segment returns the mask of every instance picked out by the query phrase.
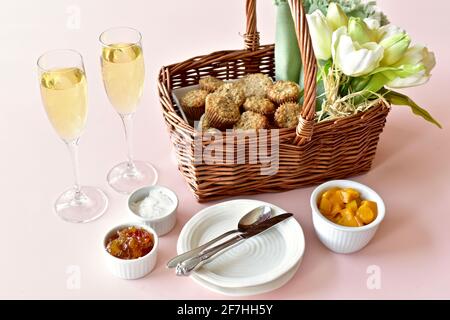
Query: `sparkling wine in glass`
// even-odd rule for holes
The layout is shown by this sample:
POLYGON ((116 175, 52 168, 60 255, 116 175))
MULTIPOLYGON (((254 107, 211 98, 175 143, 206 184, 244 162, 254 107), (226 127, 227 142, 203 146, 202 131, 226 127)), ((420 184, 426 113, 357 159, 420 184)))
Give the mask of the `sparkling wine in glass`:
POLYGON ((126 27, 118 27, 106 30, 100 36, 100 42, 102 46, 101 63, 103 80, 105 89, 110 102, 120 116, 124 128, 128 152, 126 161, 117 165, 110 170, 107 177, 108 182, 113 189, 124 194, 128 194, 140 187, 156 184, 157 178, 157 173, 154 167, 150 163, 142 161, 137 161, 133 159, 132 145, 132 126, 134 115, 142 95, 145 75, 145 70, 142 46, 142 39, 141 35, 137 30, 126 27))
POLYGON ((44 54, 37 60, 41 96, 48 118, 54 129, 67 146, 72 159, 75 178, 74 186, 60 195, 54 206, 57 215, 68 222, 83 223, 98 219, 106 210, 109 202, 103 191, 95 187, 87 186, 81 186, 79 182, 78 157, 78 145, 86 124, 88 108, 87 99, 87 83, 82 56, 74 50, 54 50, 44 54))

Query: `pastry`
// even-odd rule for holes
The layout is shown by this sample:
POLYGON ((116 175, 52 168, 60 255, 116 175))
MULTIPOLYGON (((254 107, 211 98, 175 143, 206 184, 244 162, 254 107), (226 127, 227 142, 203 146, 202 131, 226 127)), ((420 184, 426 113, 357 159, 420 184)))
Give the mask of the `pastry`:
POLYGON ((217 93, 212 93, 207 96, 206 101, 206 111, 205 113, 208 120, 209 125, 215 128, 224 129, 231 128, 235 123, 239 121, 240 117, 239 106, 229 96, 225 96, 217 93))
POLYGON ((274 117, 275 124, 280 128, 286 128, 290 129, 296 127, 299 121, 299 115, 301 108, 299 104, 291 102, 287 102, 289 103, 282 104, 277 110, 274 117))
POLYGON ((245 100, 245 96, 243 91, 239 84, 235 83, 224 83, 220 88, 215 91, 215 94, 217 94, 230 99, 239 107, 243 104, 245 100))
POLYGON ((237 130, 248 130, 263 129, 267 129, 269 126, 269 122, 266 116, 262 115, 262 114, 251 111, 245 111, 241 116, 238 122, 234 125, 234 129, 237 130))
POLYGON ((300 88, 296 83, 288 81, 277 81, 269 87, 267 93, 267 97, 272 101, 277 104, 282 104, 286 102, 298 102, 300 95, 300 88))
POLYGON ((205 103, 208 92, 200 89, 201 90, 193 90, 188 92, 182 97, 180 102, 183 109, 187 117, 193 120, 198 120, 205 111, 205 103))
POLYGON ((245 100, 243 107, 245 111, 251 111, 264 115, 272 115, 276 112, 276 107, 274 103, 268 99, 264 97, 258 96, 254 96, 247 98, 246 101, 245 100))
POLYGON ((211 76, 209 76, 202 78, 199 82, 200 88, 209 92, 209 93, 213 93, 214 92, 224 84, 225 83, 221 80, 211 76))
POLYGON ((260 73, 254 74, 249 74, 244 77, 239 81, 240 86, 241 85, 244 92, 246 98, 253 96, 258 96, 262 97, 266 96, 267 90, 273 83, 272 79, 268 76, 264 74, 260 73))

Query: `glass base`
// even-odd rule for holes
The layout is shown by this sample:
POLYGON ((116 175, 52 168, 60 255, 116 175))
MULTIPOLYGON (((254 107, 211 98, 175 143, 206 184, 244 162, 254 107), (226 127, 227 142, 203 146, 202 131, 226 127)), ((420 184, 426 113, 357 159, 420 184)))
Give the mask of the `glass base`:
POLYGON ((129 194, 139 188, 156 184, 158 176, 155 168, 149 163, 141 161, 134 161, 133 163, 125 162, 119 164, 112 168, 108 174, 107 179, 110 186, 116 191, 123 194, 129 194))
POLYGON ((54 206, 54 210, 59 217, 68 222, 75 223, 86 223, 99 218, 105 213, 108 206, 108 199, 104 192, 98 188, 87 186, 81 187, 79 194, 75 189, 66 190, 57 200, 54 206))

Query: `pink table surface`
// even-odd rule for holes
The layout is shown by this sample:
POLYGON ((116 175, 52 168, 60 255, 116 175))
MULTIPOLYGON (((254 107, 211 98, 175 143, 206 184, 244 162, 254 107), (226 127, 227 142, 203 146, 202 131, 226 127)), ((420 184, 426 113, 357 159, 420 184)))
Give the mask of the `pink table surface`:
MULTIPOLYGON (((207 205, 197 203, 177 170, 157 97, 156 76, 160 66, 216 50, 241 48, 245 23, 243 0, 221 1, 198 0, 180 1, 90 1, 2 0, 0 38, 2 46, 0 84, 2 111, 0 118, 0 180, 1 218, 0 298, 59 298, 216 299, 225 297, 210 292, 186 278, 178 278, 163 266, 176 252, 176 243, 180 230, 189 218, 207 205), (142 31, 148 77, 143 100, 135 122, 135 152, 137 157, 155 163, 160 175, 159 183, 175 190, 181 200, 178 224, 172 232, 161 239, 159 261, 153 273, 142 280, 126 281, 114 278, 106 270, 100 258, 99 241, 105 231, 112 226, 127 220, 126 197, 113 192, 105 182, 106 171, 125 157, 125 144, 119 119, 108 103, 100 77, 98 36, 102 30, 115 25, 130 25, 142 31), (52 213, 53 200, 73 181, 67 150, 50 127, 40 101, 35 64, 37 57, 46 50, 60 47, 76 48, 84 55, 89 83, 90 111, 88 125, 82 140, 80 151, 82 182, 102 187, 109 195, 109 210, 100 220, 84 225, 67 224, 52 213), (71 17, 79 11, 79 29, 71 17), (72 282, 78 273, 80 282, 72 282)), ((450 298, 449 258, 450 242, 450 214, 449 125, 449 73, 450 61, 448 0, 434 0, 425 6, 420 0, 378 1, 392 21, 408 30, 416 41, 426 44, 437 53, 438 66, 429 85, 406 91, 441 121, 445 129, 439 130, 411 114, 406 107, 393 107, 371 173, 354 179, 377 189, 387 204, 387 216, 373 242, 362 252, 352 255, 333 254, 320 244, 313 231, 308 201, 312 187, 284 193, 249 197, 273 203, 295 213, 305 232, 306 248, 303 263, 294 278, 281 289, 256 297, 264 299, 295 299, 366 298, 375 299, 408 298, 450 298), (378 266, 380 273, 381 289, 368 289, 369 266, 378 266)), ((259 26, 263 43, 272 43, 274 38, 274 11, 271 1, 259 1, 259 26)))

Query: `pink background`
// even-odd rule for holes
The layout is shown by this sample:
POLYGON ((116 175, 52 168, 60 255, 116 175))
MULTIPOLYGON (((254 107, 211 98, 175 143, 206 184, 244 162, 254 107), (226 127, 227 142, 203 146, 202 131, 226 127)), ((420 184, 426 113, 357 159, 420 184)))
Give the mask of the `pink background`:
MULTIPOLYGON (((167 1, 121 0, 2 1, 0 39, 3 48, 0 63, 0 93, 2 105, 0 120, 0 169, 1 229, 0 298, 164 298, 225 298, 220 295, 211 293, 187 278, 178 278, 163 266, 176 252, 176 241, 182 226, 192 215, 205 206, 197 204, 176 168, 158 100, 155 79, 160 66, 217 50, 241 48, 243 43, 240 33, 245 32, 244 0, 219 1, 203 0, 167 1), (152 275, 137 281, 125 281, 111 277, 100 260, 99 241, 106 230, 114 225, 127 220, 126 197, 114 193, 105 182, 106 170, 125 158, 125 145, 119 119, 107 101, 100 78, 98 34, 105 29, 117 25, 130 25, 142 31, 148 77, 143 100, 135 121, 135 153, 137 158, 149 160, 157 166, 160 176, 159 183, 175 190, 181 200, 178 225, 170 234, 161 239, 159 261, 152 275), (82 183, 102 186, 110 198, 110 209, 100 220, 84 225, 66 224, 53 214, 52 205, 57 196, 71 184, 73 178, 67 151, 50 126, 40 101, 35 62, 40 53, 55 48, 75 48, 84 55, 89 83, 90 110, 88 124, 81 143, 80 156, 82 183), (73 265, 80 267, 81 280, 79 289, 68 289, 68 268, 73 265), (80 28, 74 30, 66 27, 70 14, 69 5, 79 6, 81 13, 80 28)), ((450 234, 449 230, 450 212, 448 203, 450 196, 449 144, 450 138, 449 86, 450 48, 448 42, 450 2, 443 0, 434 0, 427 3, 417 0, 380 0, 379 4, 394 23, 407 29, 415 41, 426 44, 437 53, 438 66, 429 85, 406 91, 441 121, 446 129, 440 130, 414 116, 405 107, 394 107, 387 124, 372 171, 355 179, 378 190, 387 204, 387 217, 373 242, 362 252, 350 256, 333 254, 320 244, 313 231, 308 201, 312 187, 281 194, 261 195, 252 198, 271 202, 295 213, 304 229, 306 240, 306 251, 302 265, 292 281, 279 290, 257 297, 262 299, 399 298, 450 298, 450 234), (381 290, 368 290, 366 269, 372 265, 381 267, 381 290)), ((259 1, 258 18, 263 43, 272 43, 274 38, 274 8, 271 0, 259 1)))

